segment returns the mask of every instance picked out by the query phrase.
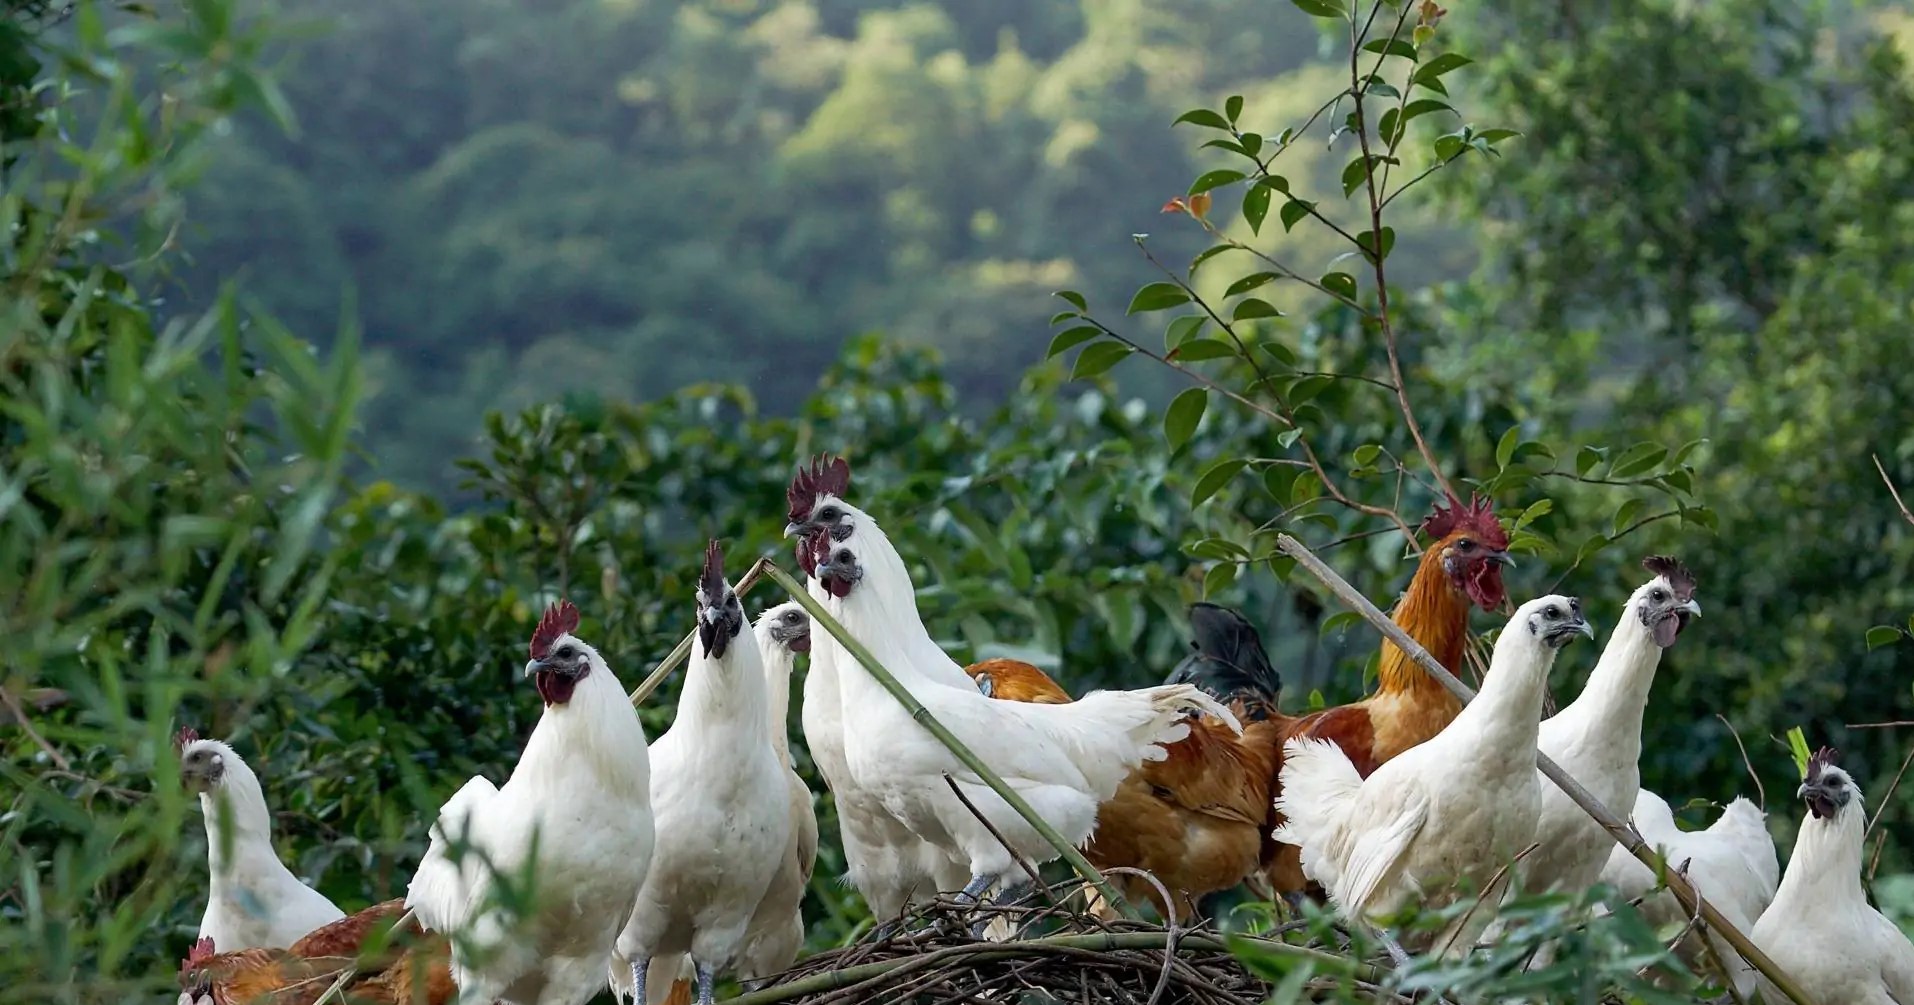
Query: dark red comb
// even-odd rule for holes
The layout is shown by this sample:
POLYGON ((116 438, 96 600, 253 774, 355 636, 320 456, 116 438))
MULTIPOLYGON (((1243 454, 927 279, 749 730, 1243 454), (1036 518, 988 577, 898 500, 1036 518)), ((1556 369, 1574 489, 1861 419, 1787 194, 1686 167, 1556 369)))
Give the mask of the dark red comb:
POLYGON ((180 728, 174 739, 175 752, 182 752, 186 746, 197 741, 201 738, 196 729, 190 726, 180 728))
POLYGON ((1828 768, 1837 766, 1838 752, 1835 748, 1824 746, 1815 751, 1809 760, 1806 780, 1810 782, 1816 781, 1823 772, 1828 768))
POLYGON ((1494 514, 1492 501, 1472 492, 1471 501, 1465 504, 1451 496, 1447 505, 1438 502, 1422 525, 1422 529, 1431 539, 1439 541, 1460 530, 1470 531, 1479 539, 1479 543, 1496 550, 1506 549, 1509 542, 1506 532, 1494 514))
POLYGON ((576 630, 579 623, 579 611, 569 600, 562 600, 547 609, 537 625, 529 647, 530 659, 537 660, 547 658, 558 637, 576 630))
POLYGON ((699 587, 702 601, 710 606, 718 604, 725 591, 726 583, 723 567, 723 555, 721 543, 716 539, 711 539, 708 543, 699 587))
POLYGON ((1642 566, 1655 575, 1668 579, 1671 586, 1684 600, 1692 598, 1697 584, 1694 576, 1690 570, 1676 558, 1669 556, 1651 555, 1643 559, 1642 566))
POLYGON ((848 493, 850 486, 850 470, 847 460, 821 453, 813 458, 808 469, 801 465, 787 492, 788 520, 794 524, 806 520, 819 495, 828 494, 842 498, 848 493))

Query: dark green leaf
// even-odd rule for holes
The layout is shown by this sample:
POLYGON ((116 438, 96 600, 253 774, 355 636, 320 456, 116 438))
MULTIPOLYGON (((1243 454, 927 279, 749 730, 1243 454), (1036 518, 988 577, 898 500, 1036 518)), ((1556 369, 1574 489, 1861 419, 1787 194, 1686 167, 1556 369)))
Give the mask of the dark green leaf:
POLYGON ((1465 148, 1462 138, 1457 134, 1445 134, 1434 141, 1433 147, 1436 158, 1440 161, 1446 162, 1460 155, 1465 148))
POLYGON ((1063 321, 1080 317, 1080 313, 1075 311, 1062 311, 1052 316, 1049 323, 1053 327, 1063 321))
POLYGON ((1226 131, 1230 131, 1230 124, 1223 116, 1212 110, 1204 108, 1197 108, 1186 112, 1173 121, 1173 125, 1187 122, 1197 125, 1226 131))
POLYGON ((1900 641, 1904 634, 1901 629, 1891 626, 1874 626, 1867 629, 1865 636, 1866 645, 1870 651, 1900 641))
POLYGON ((1128 346, 1115 341, 1102 341, 1090 345, 1082 350, 1076 360, 1072 373, 1072 379, 1085 379, 1104 374, 1134 351, 1128 346))
POLYGON ((1228 343, 1216 338, 1197 338, 1184 342, 1169 354, 1168 358, 1180 362, 1197 362, 1235 356, 1237 351, 1228 343))
POLYGON ((1087 302, 1081 294, 1073 290, 1057 290, 1053 295, 1063 299, 1070 303, 1079 311, 1088 311, 1087 302))
MULTIPOLYGON (((1357 235, 1357 243, 1365 255, 1372 263, 1378 259, 1378 253, 1375 247, 1375 231, 1367 230, 1357 235)), ((1395 242, 1395 230, 1386 226, 1381 229, 1381 245, 1379 257, 1386 260, 1395 242)))
POLYGON ((1523 135, 1518 131, 1502 128, 1496 128, 1483 131, 1477 135, 1478 139, 1488 144, 1493 145, 1509 138, 1523 135))
POLYGON ((1347 14, 1345 8, 1339 3, 1332 0, 1290 0, 1294 5, 1305 13, 1318 17, 1331 18, 1346 18, 1347 14))
POLYGON ((1691 440, 1676 450, 1669 460, 1672 465, 1682 465, 1692 454, 1697 449, 1709 442, 1706 438, 1691 440))
POLYGON ((1578 451, 1575 462, 1575 472, 1578 477, 1584 477, 1606 457, 1606 450, 1590 446, 1584 446, 1578 451))
POLYGON ((1192 491, 1191 508, 1199 507, 1218 492, 1243 469, 1246 461, 1236 458, 1226 458, 1216 462, 1203 472, 1192 491))
POLYGON ((1254 157, 1253 153, 1244 146, 1240 144, 1233 138, 1212 139, 1201 144, 1201 148, 1216 148, 1226 150, 1240 155, 1254 157))
POLYGON ((1245 176, 1243 172, 1229 169, 1217 169, 1205 173, 1197 178, 1188 189, 1188 194, 1193 195, 1213 190, 1218 187, 1242 180, 1245 176))
POLYGON ((1203 315, 1185 315, 1172 320, 1166 329, 1165 344, 1166 351, 1173 350, 1196 335, 1207 322, 1207 317, 1203 315))
POLYGON ((1244 100, 1241 95, 1230 95, 1225 102, 1225 115, 1229 122, 1233 125, 1239 117, 1242 109, 1244 100))
POLYGON ((1225 297, 1234 297, 1245 293, 1278 278, 1276 274, 1269 272, 1258 272, 1241 278, 1231 284, 1225 291, 1225 297))
POLYGON ((1205 599, 1215 596, 1233 584, 1239 571, 1239 566, 1232 562, 1220 562, 1209 569, 1204 576, 1203 591, 1205 599))
POLYGON ((1165 436, 1170 448, 1173 452, 1180 449, 1194 433, 1207 407, 1208 391, 1203 388, 1189 388, 1178 394, 1171 403, 1165 414, 1164 423, 1165 436))
POLYGON ((1292 383, 1286 397, 1291 409, 1298 408, 1313 399, 1333 384, 1334 378, 1321 375, 1311 375, 1299 378, 1292 383))
POLYGON ((1173 283, 1165 282, 1155 282, 1147 285, 1138 290, 1125 313, 1129 315, 1165 309, 1190 301, 1189 296, 1182 288, 1173 283))
POLYGON ((1271 188, 1262 184, 1252 186, 1245 191, 1242 202, 1242 213, 1253 233, 1260 233, 1260 228, 1266 217, 1271 200, 1271 188))
POLYGON ((1472 62, 1468 57, 1455 53, 1443 53, 1420 65, 1411 78, 1412 83, 1420 85, 1429 85, 1442 76, 1472 62))
POLYGON ((1646 504, 1644 500, 1636 498, 1625 501, 1614 515, 1611 526, 1611 536, 1619 535, 1635 523, 1646 508, 1646 504))
POLYGON ((1260 151, 1264 141, 1262 135, 1255 133, 1245 132, 1239 134, 1242 152, 1252 158, 1257 156, 1260 151))
POLYGON ((1233 322, 1282 317, 1282 313, 1272 305, 1259 298, 1249 297, 1236 304, 1232 317, 1233 322))
POLYGON ((1222 253, 1232 250, 1237 250, 1233 245, 1225 244, 1219 244, 1206 249, 1195 256, 1187 270, 1192 277, 1199 267, 1210 259, 1222 253))
POLYGON ((1315 203, 1302 200, 1292 199, 1282 207, 1279 213, 1280 220, 1286 233, 1291 231, 1296 223, 1308 216, 1314 208, 1315 203))
POLYGON ((1512 426, 1500 437, 1495 453, 1495 459, 1498 469, 1507 467, 1520 440, 1520 426, 1512 426))
POLYGON ((1363 50, 1368 52, 1394 55, 1413 60, 1417 59, 1417 51, 1415 46, 1408 41, 1400 38, 1386 38, 1380 37, 1370 41, 1363 46, 1363 50))
POLYGON ((1545 498, 1530 505, 1520 514, 1514 525, 1514 530, 1520 530, 1553 510, 1553 501, 1545 498))
POLYGON ((1614 461, 1610 469, 1610 477, 1618 480, 1631 478, 1652 470, 1658 466, 1666 456, 1667 450, 1658 444, 1644 442, 1632 446, 1614 461))
POLYGON ((1345 167, 1341 176, 1342 186, 1346 197, 1350 195, 1364 184, 1368 178, 1371 159, 1365 156, 1358 156, 1350 161, 1345 167))
POLYGON ((1287 345, 1279 341, 1273 339, 1260 342, 1260 348, 1267 353, 1281 365, 1287 367, 1294 367, 1297 361, 1297 355, 1287 345))
POLYGON ((1357 296, 1357 286, 1354 277, 1347 273, 1337 271, 1325 274, 1319 281, 1321 286, 1348 301, 1354 301, 1357 296))
POLYGON ((1053 358, 1082 343, 1097 338, 1104 333, 1094 326, 1078 326, 1059 333, 1052 339, 1046 354, 1046 359, 1053 358))
POLYGON ((1359 446, 1355 449, 1352 455, 1355 464, 1359 466, 1367 466, 1375 462, 1381 454, 1381 446, 1372 443, 1359 446))

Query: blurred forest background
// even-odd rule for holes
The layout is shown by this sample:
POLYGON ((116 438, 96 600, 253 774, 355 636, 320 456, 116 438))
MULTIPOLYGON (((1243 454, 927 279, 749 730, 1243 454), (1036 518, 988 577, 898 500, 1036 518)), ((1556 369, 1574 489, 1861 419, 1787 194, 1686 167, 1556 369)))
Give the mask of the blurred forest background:
MULTIPOLYGON (((1388 521, 1320 503, 1325 487, 1297 476, 1295 431, 1215 394, 1199 426, 1164 437, 1164 406, 1189 379, 1143 361, 1045 362, 1056 289, 1077 289, 1112 328, 1134 292, 1213 242, 1189 215, 1159 209, 1231 157, 1178 115, 1240 94, 1243 119, 1272 134, 1303 122, 1350 78, 1335 32, 1288 5, 1233 0, 889 2, 885 0, 293 0, 263 14, 218 0, 143 7, 8 0, 0 56, 6 314, 0 323, 0 640, 0 1002, 107 1001, 163 988, 203 906, 204 844, 165 740, 180 723, 232 740, 261 774, 292 864, 349 909, 399 893, 439 802, 475 771, 502 778, 539 709, 515 673, 538 609, 565 594, 629 686, 688 630, 696 551, 707 534, 781 555, 782 487, 803 454, 842 449, 857 463, 857 492, 916 562, 925 618, 959 658, 1022 654, 1078 688, 1157 681, 1183 653, 1186 603, 1206 596, 1244 608, 1263 629, 1296 703, 1361 694, 1376 640, 1268 552, 1271 531, 1297 532, 1386 608, 1414 568, 1388 521)), ((1604 638, 1647 552, 1675 552, 1698 571, 1705 616, 1664 661, 1648 716, 1643 781, 1677 804, 1756 791, 1731 730, 1740 732, 1785 855, 1799 811, 1784 731, 1838 746, 1875 804, 1910 750, 1904 731, 1847 725, 1914 718, 1914 535, 1882 480, 1914 481, 1914 18, 1902 4, 1641 0, 1572 5, 1513 0, 1444 19, 1439 42, 1475 59, 1444 78, 1464 123, 1517 131, 1390 206, 1389 282, 1409 391, 1432 448, 1460 489, 1483 488, 1520 530, 1512 596, 1558 587, 1584 597, 1604 638)), ((1358 499, 1418 518, 1434 496, 1376 460, 1414 457, 1388 392, 1311 373, 1388 374, 1378 333, 1307 285, 1206 270, 1190 282, 1217 302, 1255 288, 1314 445, 1358 499)), ((1208 218, 1221 233, 1317 274, 1349 248, 1313 218, 1257 227, 1222 189, 1208 218)), ((1344 221, 1348 140, 1299 142, 1283 155, 1286 183, 1344 221)), ((1883 808, 1876 898, 1914 915, 1914 816, 1899 795, 1883 808)), ((863 920, 827 835, 812 892, 813 946, 834 945, 863 920)), ((1596 657, 1593 646, 1562 659, 1553 690, 1566 701, 1596 657)), ((1250 370, 1218 357, 1206 372, 1236 388, 1250 370)), ((655 735, 669 720, 671 685, 644 713, 655 735)))

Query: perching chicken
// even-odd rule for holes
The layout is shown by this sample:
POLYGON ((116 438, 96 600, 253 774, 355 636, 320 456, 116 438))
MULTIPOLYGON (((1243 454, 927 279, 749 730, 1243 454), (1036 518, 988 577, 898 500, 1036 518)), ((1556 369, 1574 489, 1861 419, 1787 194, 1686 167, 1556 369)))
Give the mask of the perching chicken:
MULTIPOLYGON (((1229 702, 1243 724, 1240 735, 1218 720, 1193 717, 1190 736, 1167 746, 1164 760, 1146 761, 1124 778, 1114 795, 1099 808, 1096 828, 1084 852, 1100 871, 1126 867, 1145 870, 1162 882, 1177 900, 1177 916, 1186 922, 1197 915, 1199 897, 1234 886, 1257 869, 1271 817, 1270 785, 1286 721, 1272 715, 1281 689, 1280 675, 1269 664, 1256 634, 1234 611, 1201 602, 1191 608, 1194 654, 1176 674, 1177 682, 1202 682, 1204 691, 1229 702)), ((1070 701, 1068 693, 1036 667, 1013 660, 993 659, 966 668, 982 693, 1005 700, 1060 703, 1070 701)), ((1155 887, 1137 876, 1118 873, 1110 878, 1124 896, 1136 904, 1154 902, 1164 911, 1155 887)))
POLYGON ((443 936, 422 934, 415 923, 398 930, 393 927, 405 911, 403 900, 394 900, 370 907, 315 930, 286 949, 256 948, 218 953, 216 940, 201 937, 181 964, 179 1005, 310 1005, 350 967, 356 974, 342 990, 347 1005, 447 1005, 456 995, 449 969, 449 947, 443 936))
MULTIPOLYGON (((1705 831, 1680 831, 1668 804, 1654 792, 1638 790, 1631 814, 1633 825, 1649 845, 1659 848, 1669 869, 1680 873, 1740 931, 1747 934, 1775 895, 1780 870, 1773 838, 1767 830, 1764 813, 1746 798, 1734 799, 1705 831)), ((1688 915, 1673 894, 1664 889, 1654 871, 1616 843, 1598 879, 1615 889, 1621 901, 1639 901, 1642 914, 1657 927, 1688 921, 1688 915)), ((1722 963, 1732 971, 1736 991, 1745 999, 1753 990, 1755 972, 1727 942, 1710 928, 1707 937, 1722 963)), ((1713 970, 1698 936, 1691 930, 1674 949, 1697 973, 1713 970)))
POLYGON ((771 714, 765 668, 756 640, 747 634, 745 613, 723 572, 721 546, 714 540, 708 546, 697 592, 696 632, 700 643, 688 668, 673 725, 654 745, 651 802, 656 822, 656 850, 635 907, 618 938, 610 972, 613 990, 621 995, 647 987, 648 970, 655 962, 675 976, 685 954, 691 958, 699 1005, 712 1005, 716 976, 738 965, 752 918, 790 853, 792 826, 788 773, 768 735, 771 714))
MULTIPOLYGON (((865 900, 882 934, 898 927, 906 906, 964 886, 968 876, 965 865, 902 826, 884 810, 879 796, 860 787, 850 771, 845 751, 843 698, 837 666, 841 647, 817 643, 811 650, 800 720, 812 759, 834 797, 848 879, 865 900)), ((786 536, 797 535, 796 560, 808 577, 807 592, 820 603, 828 603, 832 592, 815 577, 818 564, 827 556, 838 513, 817 511, 816 500, 826 495, 842 498, 850 489, 850 470, 844 460, 818 457, 806 468, 801 466, 787 492, 788 520, 786 536)), ((967 687, 968 679, 952 664, 943 680, 967 687)), ((935 677, 941 669, 934 666, 927 671, 935 677)))
MULTIPOLYGON (((932 674, 962 673, 928 634, 918 615, 909 574, 893 545, 870 516, 827 492, 813 501, 811 518, 798 531, 828 540, 828 558, 815 572, 830 594, 833 614, 937 719, 1015 789, 1065 839, 1080 845, 1094 829, 1098 805, 1112 796, 1123 777, 1143 761, 1164 759, 1163 746, 1189 734, 1185 713, 1199 710, 1239 728, 1231 712, 1190 685, 1172 685, 1133 691, 1097 691, 1069 704, 1035 704, 990 700, 966 679, 958 686, 942 684, 932 674)), ((896 822, 967 866, 971 876, 962 896, 975 899, 1014 868, 1012 853, 1039 864, 1059 854, 1043 837, 930 734, 853 658, 840 651, 838 669, 846 719, 846 756, 857 784, 882 796, 882 806, 896 822), (977 814, 953 793, 945 777, 953 780, 977 814)), ((840 650, 834 640, 824 637, 816 648, 840 650)))
POLYGON ((201 739, 191 727, 181 729, 174 742, 180 753, 182 782, 198 793, 207 837, 210 879, 208 903, 197 934, 231 950, 259 947, 286 947, 316 928, 344 917, 343 912, 324 896, 304 884, 284 866, 271 844, 271 818, 258 777, 232 748, 219 740, 201 739))
POLYGON ((791 831, 786 853, 747 930, 738 968, 741 978, 750 985, 787 970, 801 949, 806 931, 800 907, 814 867, 818 841, 818 826, 809 788, 795 770, 789 750, 787 728, 790 683, 797 653, 811 651, 810 618, 797 602, 785 602, 762 613, 755 626, 755 636, 765 669, 771 742, 785 776, 791 831))
POLYGON ((466 1001, 515 1005, 583 1005, 603 984, 615 937, 631 911, 652 856, 653 828, 649 799, 649 760, 643 727, 620 682, 596 650, 575 636, 580 614, 564 600, 544 613, 532 638, 527 667, 545 708, 505 786, 496 789, 484 777, 472 777, 440 810, 425 857, 410 883, 406 904, 425 928, 454 936, 453 974, 466 1001))
MULTIPOLYGON (((1421 527, 1433 542, 1423 553, 1408 588, 1390 618, 1450 672, 1461 672, 1471 604, 1491 611, 1505 601, 1502 567, 1513 563, 1505 551, 1509 541, 1488 500, 1474 496, 1468 505, 1452 499, 1447 506, 1437 505, 1421 527)), ((1362 700, 1297 717, 1289 736, 1327 739, 1343 750, 1363 778, 1400 753, 1433 737, 1454 719, 1462 707, 1459 700, 1396 645, 1385 638, 1380 651, 1377 692, 1362 700)), ((1298 849, 1278 842, 1266 846, 1265 877, 1275 892, 1294 898, 1306 887, 1298 849)), ((1280 793, 1280 779, 1272 789, 1280 793)))
MULTIPOLYGON (((1824 747, 1810 759, 1806 779, 1797 792, 1809 810, 1773 900, 1754 925, 1750 938, 1816 1002, 1825 1005, 1905 1005, 1914 1001, 1914 949, 1905 934, 1869 904, 1861 880, 1866 823, 1862 792, 1846 771, 1836 765, 1837 751, 1824 747)), ((1788 1001, 1766 978, 1757 979, 1763 998, 1771 1003, 1788 1001)))
MULTIPOLYGON (((1639 792, 1643 718, 1654 676, 1664 650, 1673 645, 1690 619, 1700 614, 1693 575, 1675 558, 1651 555, 1641 563, 1654 577, 1637 589, 1629 599, 1604 650, 1577 699, 1539 726, 1538 748, 1607 807, 1620 812, 1639 792)), ((1615 838, 1555 785, 1544 780, 1536 850, 1518 866, 1522 889, 1533 893, 1550 889, 1580 891, 1594 884, 1615 845, 1615 838)))
POLYGON ((1548 672, 1559 649, 1578 634, 1593 634, 1575 597, 1547 596, 1525 603, 1502 630, 1480 692, 1444 731, 1382 765, 1365 780, 1341 748, 1323 739, 1291 739, 1286 743, 1277 808, 1287 818, 1275 836, 1300 848, 1304 873, 1324 886, 1335 908, 1346 917, 1383 919, 1412 902, 1436 908, 1456 900, 1463 883, 1483 897, 1477 909, 1455 919, 1433 944, 1445 956, 1465 954, 1492 918, 1508 879, 1504 869, 1533 839, 1540 808, 1540 779, 1535 767, 1537 731, 1548 672))

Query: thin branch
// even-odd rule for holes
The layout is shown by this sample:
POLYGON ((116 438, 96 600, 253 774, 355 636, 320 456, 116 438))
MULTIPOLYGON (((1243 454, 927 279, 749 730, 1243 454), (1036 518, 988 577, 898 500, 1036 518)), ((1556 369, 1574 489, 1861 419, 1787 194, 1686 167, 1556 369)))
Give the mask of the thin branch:
MULTIPOLYGON (((672 672, 685 662, 689 656, 696 630, 686 635, 658 665, 628 696, 633 705, 640 704, 652 694, 672 672)), ((735 584, 734 591, 739 597, 746 595, 759 581, 770 559, 760 557, 735 584)))
MULTIPOLYGON (((1643 527, 1661 520, 1677 516, 1681 513, 1679 508, 1641 518, 1608 538, 1610 543, 1617 541, 1643 527)), ((1581 566, 1581 558, 1579 557, 1550 586, 1551 593, 1581 566)))
POLYGON ((1891 802, 1893 795, 1907 772, 1910 762, 1914 762, 1914 747, 1910 747, 1908 754, 1904 759, 1885 794, 1877 800, 1874 817, 1868 823, 1863 836, 1864 841, 1876 828, 1891 802))
POLYGON ((1365 376, 1321 371, 1313 371, 1297 370, 1292 372, 1297 376, 1319 376, 1337 380, 1348 380, 1368 383, 1392 392, 1396 390, 1395 385, 1389 382, 1365 376))
POLYGON ((1716 718, 1720 720, 1730 731, 1737 744, 1744 762, 1744 766, 1757 787, 1759 806, 1765 813, 1765 788, 1759 775, 1754 768, 1744 745, 1735 727, 1721 713, 1716 713, 1716 718))
POLYGON ((1914 726, 1914 720, 1895 720, 1890 721, 1867 723, 1854 723, 1844 724, 1844 728, 1855 729, 1896 728, 1914 726))
POLYGON ((17 698, 10 690, 0 685, 0 704, 4 706, 28 738, 62 771, 71 771, 71 763, 44 738, 33 725, 17 698))
POLYGON ((1893 498, 1901 514, 1910 524, 1914 524, 1914 514, 1903 500, 1896 487, 1890 479, 1877 455, 1871 453, 1871 458, 1878 472, 1893 498))
POLYGON ((1151 350, 1123 335, 1089 315, 1082 315, 1081 319, 1100 330, 1106 335, 1128 346, 1138 353, 1187 376, 1199 384, 1247 407, 1269 419, 1285 426, 1294 425, 1289 419, 1202 374, 1151 350))
POLYGON ((1303 284, 1316 291, 1334 299, 1366 316, 1370 314, 1360 302, 1329 289, 1319 282, 1304 275, 1268 254, 1225 233, 1206 217, 1195 217, 1213 239, 1233 249, 1244 251, 1261 260, 1285 277, 1303 284))

